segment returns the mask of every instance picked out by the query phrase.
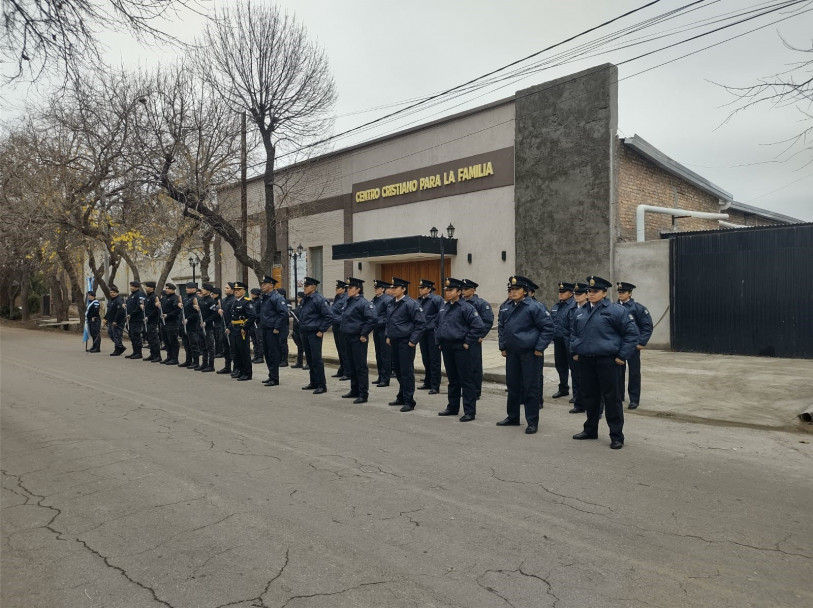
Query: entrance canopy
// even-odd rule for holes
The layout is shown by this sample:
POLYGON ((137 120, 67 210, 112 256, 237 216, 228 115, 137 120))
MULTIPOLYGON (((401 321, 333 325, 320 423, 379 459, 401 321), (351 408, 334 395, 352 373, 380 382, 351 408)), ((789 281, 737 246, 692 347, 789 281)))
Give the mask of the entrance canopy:
MULTIPOLYGON (((379 261, 389 262, 401 259, 438 259, 441 254, 441 239, 428 236, 418 235, 381 239, 334 245, 332 259, 337 260, 348 260, 365 259, 372 262, 379 261)), ((455 256, 457 252, 457 239, 443 238, 444 255, 455 256)))

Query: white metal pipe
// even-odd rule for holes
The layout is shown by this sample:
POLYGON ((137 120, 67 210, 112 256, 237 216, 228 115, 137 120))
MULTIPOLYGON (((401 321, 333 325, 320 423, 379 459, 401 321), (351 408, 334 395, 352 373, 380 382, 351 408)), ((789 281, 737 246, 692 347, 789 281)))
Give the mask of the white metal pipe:
POLYGON ((723 213, 716 213, 693 211, 674 208, 670 208, 648 205, 638 205, 636 209, 637 242, 641 242, 645 241, 645 213, 649 212, 681 217, 684 216, 706 219, 728 219, 730 215, 723 213))
POLYGON ((743 228, 747 227, 745 225, 733 223, 721 220, 717 221, 721 227, 728 228, 743 228))

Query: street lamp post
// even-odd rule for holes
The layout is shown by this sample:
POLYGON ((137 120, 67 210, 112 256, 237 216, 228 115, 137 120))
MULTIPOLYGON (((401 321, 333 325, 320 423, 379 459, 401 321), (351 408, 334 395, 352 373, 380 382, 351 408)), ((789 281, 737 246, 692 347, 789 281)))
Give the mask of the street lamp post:
POLYGON ((188 259, 189 263, 192 268, 192 283, 196 282, 196 278, 195 269, 199 261, 197 258, 193 258, 191 255, 188 259))
POLYGON ((294 273, 294 302, 296 302, 296 298, 298 293, 298 267, 297 260, 301 258, 303 254, 304 250, 301 244, 300 244, 295 251, 290 245, 288 248, 288 255, 292 261, 294 273))
POLYGON ((450 241, 454 237, 455 227, 450 223, 446 230, 446 237, 441 232, 440 236, 438 229, 434 226, 430 229, 430 234, 433 239, 440 238, 440 289, 442 290, 445 286, 445 251, 444 242, 447 237, 450 241))

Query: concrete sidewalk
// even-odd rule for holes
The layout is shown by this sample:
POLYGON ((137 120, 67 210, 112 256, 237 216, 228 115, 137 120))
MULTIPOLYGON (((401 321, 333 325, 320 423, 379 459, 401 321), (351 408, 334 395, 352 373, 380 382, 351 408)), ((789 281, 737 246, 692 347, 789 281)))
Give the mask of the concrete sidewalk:
MULTIPOLYGON (((768 428, 799 429, 813 432, 813 425, 800 423, 798 415, 813 404, 813 360, 719 355, 643 350, 642 355, 642 394, 640 407, 634 411, 625 410, 625 415, 656 416, 714 424, 768 428)), ((498 349, 496 335, 493 331, 484 344, 484 390, 493 393, 503 393, 505 380, 504 360, 498 349)), ((547 407, 572 407, 565 398, 554 399, 550 397, 558 389, 558 376, 553 366, 553 345, 545 353, 543 396, 547 407)), ((336 364, 338 360, 332 334, 327 334, 323 344, 323 356, 329 364, 336 364)), ((371 375, 376 374, 374 348, 371 341, 368 353, 371 375)), ((423 374, 419 351, 415 362, 416 374, 423 374)), ((296 346, 289 340, 291 353, 296 354, 296 346)), ((441 390, 445 392, 445 379, 441 390)))

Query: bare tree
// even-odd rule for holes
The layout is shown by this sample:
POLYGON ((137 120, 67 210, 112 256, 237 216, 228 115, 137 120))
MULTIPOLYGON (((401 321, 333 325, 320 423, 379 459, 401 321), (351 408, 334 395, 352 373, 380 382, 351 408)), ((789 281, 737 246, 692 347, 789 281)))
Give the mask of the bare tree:
POLYGON ((239 0, 222 7, 216 18, 207 24, 196 57, 199 71, 235 113, 247 112, 259 136, 265 154, 264 171, 264 249, 259 265, 246 264, 247 243, 217 231, 234 249, 238 260, 252 268, 258 275, 271 273, 277 248, 277 227, 275 197, 279 185, 275 181, 276 160, 280 154, 305 149, 324 137, 332 125, 332 113, 336 96, 334 83, 325 53, 308 39, 305 28, 274 5, 239 0))
MULTIPOLYGON (((760 79, 757 84, 741 87, 726 85, 721 85, 736 98, 732 103, 733 109, 725 121, 731 120, 738 114, 756 106, 769 106, 774 108, 795 107, 801 115, 802 130, 787 139, 776 143, 784 146, 783 154, 795 150, 794 154, 813 152, 813 44, 808 48, 797 48, 782 38, 784 46, 795 53, 802 53, 802 59, 791 64, 788 69, 773 76, 760 79)), ((813 163, 813 155, 806 163, 813 163)))
POLYGON ((128 31, 140 40, 169 41, 178 42, 174 37, 162 31, 157 25, 160 20, 176 15, 182 7, 198 12, 205 0, 2 0, 2 31, 0 51, 5 63, 12 65, 13 72, 5 75, 9 81, 28 75, 33 81, 45 72, 61 72, 68 76, 78 76, 88 67, 92 67, 100 62, 100 47, 97 37, 101 30, 128 31))

